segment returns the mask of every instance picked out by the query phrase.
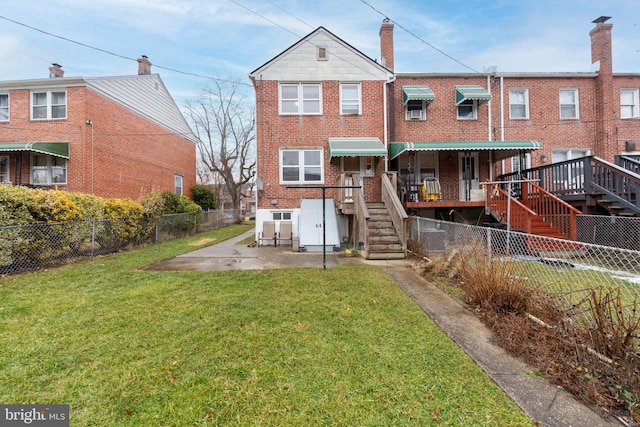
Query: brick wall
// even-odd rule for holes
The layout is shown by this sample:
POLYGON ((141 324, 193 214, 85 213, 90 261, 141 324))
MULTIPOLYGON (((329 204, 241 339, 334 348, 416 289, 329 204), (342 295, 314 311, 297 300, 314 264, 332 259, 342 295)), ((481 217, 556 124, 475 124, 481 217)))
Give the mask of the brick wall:
MULTIPOLYGON (((90 118, 93 124, 93 193, 98 196, 136 199, 152 190, 174 190, 174 173, 184 175, 183 184, 185 195, 190 196, 190 188, 196 181, 196 149, 193 143, 140 116, 85 87, 68 87, 67 92, 67 120, 30 121, 30 90, 12 90, 10 94, 10 123, 0 123, 0 141, 9 142, 32 141, 69 142, 70 158, 67 165, 67 185, 58 188, 87 193, 92 193, 91 166, 91 126, 85 122, 90 118)), ((25 184, 29 183, 30 154, 23 152, 15 155, 11 161, 11 175, 13 181, 19 162, 22 166, 19 183, 25 184)))
MULTIPOLYGON (((324 185, 336 185, 340 174, 340 158, 334 158, 329 162, 328 139, 343 137, 376 137, 383 141, 383 114, 382 99, 383 81, 362 81, 362 98, 363 110, 361 115, 340 115, 339 94, 339 81, 324 81, 322 87, 323 115, 278 115, 278 81, 257 81, 256 85, 257 133, 257 177, 263 180, 264 190, 258 201, 258 209, 288 209, 297 208, 301 198, 319 198, 323 195, 319 189, 288 189, 279 183, 279 148, 284 147, 322 147, 324 156, 324 185), (277 206, 272 205, 272 200, 277 200, 277 206)), ((378 178, 365 178, 365 196, 367 200, 380 200, 380 174, 384 169, 383 158, 376 158, 375 169, 378 178)), ((327 197, 337 197, 337 191, 329 188, 326 192, 327 197)))

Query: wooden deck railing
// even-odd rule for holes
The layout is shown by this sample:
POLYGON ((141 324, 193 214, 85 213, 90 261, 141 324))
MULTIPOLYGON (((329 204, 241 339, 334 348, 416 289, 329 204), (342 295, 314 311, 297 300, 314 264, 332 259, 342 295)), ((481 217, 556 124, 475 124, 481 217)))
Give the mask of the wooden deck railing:
POLYGON ((535 212, 513 197, 512 197, 503 189, 498 184, 487 184, 486 201, 491 210, 491 214, 500 221, 508 224, 511 229, 529 233, 532 231, 532 218, 537 215, 535 212))
POLYGON ((570 240, 576 240, 576 227, 577 215, 581 214, 582 212, 552 194, 537 184, 532 182, 523 182, 521 201, 524 205, 542 217, 543 221, 549 224, 570 240))

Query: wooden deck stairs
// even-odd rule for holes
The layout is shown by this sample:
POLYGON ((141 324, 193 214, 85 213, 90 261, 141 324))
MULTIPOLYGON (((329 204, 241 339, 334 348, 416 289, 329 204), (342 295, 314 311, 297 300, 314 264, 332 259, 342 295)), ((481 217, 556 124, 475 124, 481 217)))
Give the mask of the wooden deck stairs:
POLYGON ((390 215, 384 203, 380 202, 374 203, 368 202, 367 207, 370 216, 367 229, 368 239, 367 258, 379 260, 386 259, 404 259, 406 255, 400 238, 394 226, 390 215))

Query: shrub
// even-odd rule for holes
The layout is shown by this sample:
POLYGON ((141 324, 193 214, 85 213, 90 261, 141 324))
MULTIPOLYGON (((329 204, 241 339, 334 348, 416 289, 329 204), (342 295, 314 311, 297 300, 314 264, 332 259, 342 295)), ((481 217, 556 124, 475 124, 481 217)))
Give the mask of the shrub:
POLYGON ((107 199, 105 211, 107 218, 111 219, 104 233, 100 238, 100 243, 110 247, 114 245, 120 246, 131 242, 138 233, 141 219, 143 215, 143 208, 141 204, 129 199, 107 199))
POLYGON ((83 214, 82 209, 78 204, 76 204, 66 191, 50 190, 48 191, 40 191, 36 192, 36 205, 33 212, 33 216, 36 221, 46 223, 54 222, 58 223, 75 221, 81 219, 83 214))
POLYGON ((202 212, 202 208, 198 205, 184 196, 181 196, 169 191, 165 191, 161 193, 161 195, 164 201, 164 214, 173 214, 182 213, 197 214, 202 212))
POLYGON ((0 184, 0 226, 29 224, 35 222, 32 213, 35 209, 37 203, 34 191, 22 186, 16 186, 9 184, 0 184))
POLYGON ((155 191, 147 194, 141 198, 140 202, 143 207, 143 215, 139 234, 141 239, 145 239, 151 236, 156 227, 160 222, 163 216, 164 210, 164 200, 160 192, 155 191))
POLYGON ((82 219, 86 220, 95 219, 103 219, 106 215, 106 203, 105 199, 92 195, 81 193, 68 193, 68 194, 72 201, 76 203, 82 209, 82 219))
POLYGON ((204 186, 198 185, 191 187, 193 197, 193 201, 198 205, 205 211, 212 210, 216 208, 216 203, 215 194, 210 190, 204 186))

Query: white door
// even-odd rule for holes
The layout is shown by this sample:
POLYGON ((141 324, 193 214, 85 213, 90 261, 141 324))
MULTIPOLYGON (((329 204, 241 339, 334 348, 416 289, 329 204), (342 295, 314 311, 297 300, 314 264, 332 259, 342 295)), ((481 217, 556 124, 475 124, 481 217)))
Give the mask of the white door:
POLYGON ((470 193, 472 189, 479 189, 479 178, 478 155, 477 151, 473 153, 465 152, 459 152, 459 195, 461 201, 471 200, 470 193))

